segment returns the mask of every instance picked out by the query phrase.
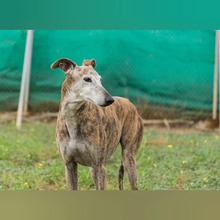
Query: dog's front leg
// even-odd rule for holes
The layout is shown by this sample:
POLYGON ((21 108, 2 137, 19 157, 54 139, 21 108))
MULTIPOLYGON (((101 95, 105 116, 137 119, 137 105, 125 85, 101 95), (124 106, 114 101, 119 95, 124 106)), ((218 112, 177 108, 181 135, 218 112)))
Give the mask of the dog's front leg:
POLYGON ((105 165, 101 164, 103 165, 99 165, 92 167, 91 173, 93 178, 93 180, 97 190, 105 190, 107 182, 107 175, 105 165))
POLYGON ((77 167, 77 163, 73 161, 66 163, 65 166, 65 172, 67 185, 70 190, 77 190, 78 186, 78 180, 77 167))

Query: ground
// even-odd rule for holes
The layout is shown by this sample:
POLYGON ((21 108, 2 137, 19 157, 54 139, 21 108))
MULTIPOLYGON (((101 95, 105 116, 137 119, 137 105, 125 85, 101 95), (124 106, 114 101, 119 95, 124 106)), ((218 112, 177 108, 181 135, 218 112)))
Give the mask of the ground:
MULTIPOLYGON (((185 129, 170 129, 146 128, 144 134, 143 142, 139 150, 137 158, 138 178, 138 185, 140 190, 183 190, 220 189, 220 162, 219 158, 220 152, 220 136, 216 133, 208 133, 185 129)), ((64 167, 56 147, 55 138, 55 123, 29 122, 24 123, 21 130, 17 130, 14 121, 0 124, 0 189, 5 190, 67 190, 64 175, 64 167)), ((107 165, 108 181, 107 190, 118 190, 118 171, 121 159, 121 151, 119 147, 107 165)), ((95 190, 88 167, 79 166, 79 190, 95 190)), ((125 180, 125 189, 129 191, 130 187, 126 177, 125 180)))

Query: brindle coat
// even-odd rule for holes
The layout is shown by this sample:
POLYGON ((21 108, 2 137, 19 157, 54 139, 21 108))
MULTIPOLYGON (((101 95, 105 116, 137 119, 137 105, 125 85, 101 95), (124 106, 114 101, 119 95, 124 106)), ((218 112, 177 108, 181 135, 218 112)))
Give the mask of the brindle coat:
POLYGON ((94 69, 96 65, 95 60, 85 60, 82 66, 78 66, 69 59, 62 58, 51 65, 52 70, 59 67, 66 73, 66 78, 62 85, 62 97, 57 121, 56 138, 57 144, 63 161, 65 165, 66 180, 70 189, 77 190, 77 164, 79 164, 92 167, 92 176, 97 190, 101 190, 105 189, 107 180, 106 169, 106 162, 115 151, 120 142, 122 148, 122 162, 119 171, 119 189, 123 190, 123 177, 125 168, 132 189, 137 190, 136 160, 136 155, 141 143, 143 132, 143 125, 142 120, 133 104, 127 99, 119 97, 111 97, 109 93, 102 87, 99 74, 94 69))

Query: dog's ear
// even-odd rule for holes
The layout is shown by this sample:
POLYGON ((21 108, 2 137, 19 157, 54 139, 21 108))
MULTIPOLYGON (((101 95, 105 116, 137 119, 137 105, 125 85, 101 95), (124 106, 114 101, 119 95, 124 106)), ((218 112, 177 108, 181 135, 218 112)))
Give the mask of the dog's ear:
POLYGON ((95 59, 90 59, 92 60, 84 60, 82 64, 82 65, 86 66, 90 66, 91 65, 94 69, 96 67, 96 63, 95 59))
POLYGON ((73 69, 76 67, 76 63, 75 63, 69 59, 65 58, 62 58, 58 60, 51 64, 50 68, 51 66, 51 69, 61 68, 59 69, 63 70, 66 74, 68 70, 73 69))

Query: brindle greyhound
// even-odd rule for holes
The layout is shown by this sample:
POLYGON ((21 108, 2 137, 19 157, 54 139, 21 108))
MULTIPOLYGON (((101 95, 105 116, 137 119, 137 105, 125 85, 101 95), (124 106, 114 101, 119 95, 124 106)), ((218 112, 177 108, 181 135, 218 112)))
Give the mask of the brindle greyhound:
POLYGON ((65 165, 66 180, 69 189, 77 190, 78 181, 77 168, 78 163, 92 168, 92 176, 97 190, 104 190, 107 182, 106 167, 106 163, 120 143, 122 148, 122 160, 119 171, 119 189, 123 191, 123 178, 125 169, 132 189, 137 191, 136 156, 137 152, 140 146, 143 134, 143 125, 142 120, 133 104, 127 99, 119 97, 112 97, 103 87, 101 83, 101 78, 98 73, 94 70, 96 63, 94 59, 90 60, 84 60, 82 66, 77 66, 77 64, 66 58, 63 58, 58 60, 51 65, 52 70, 59 67, 67 75, 62 85, 62 97, 57 121, 56 136, 56 141, 63 161, 65 165))

